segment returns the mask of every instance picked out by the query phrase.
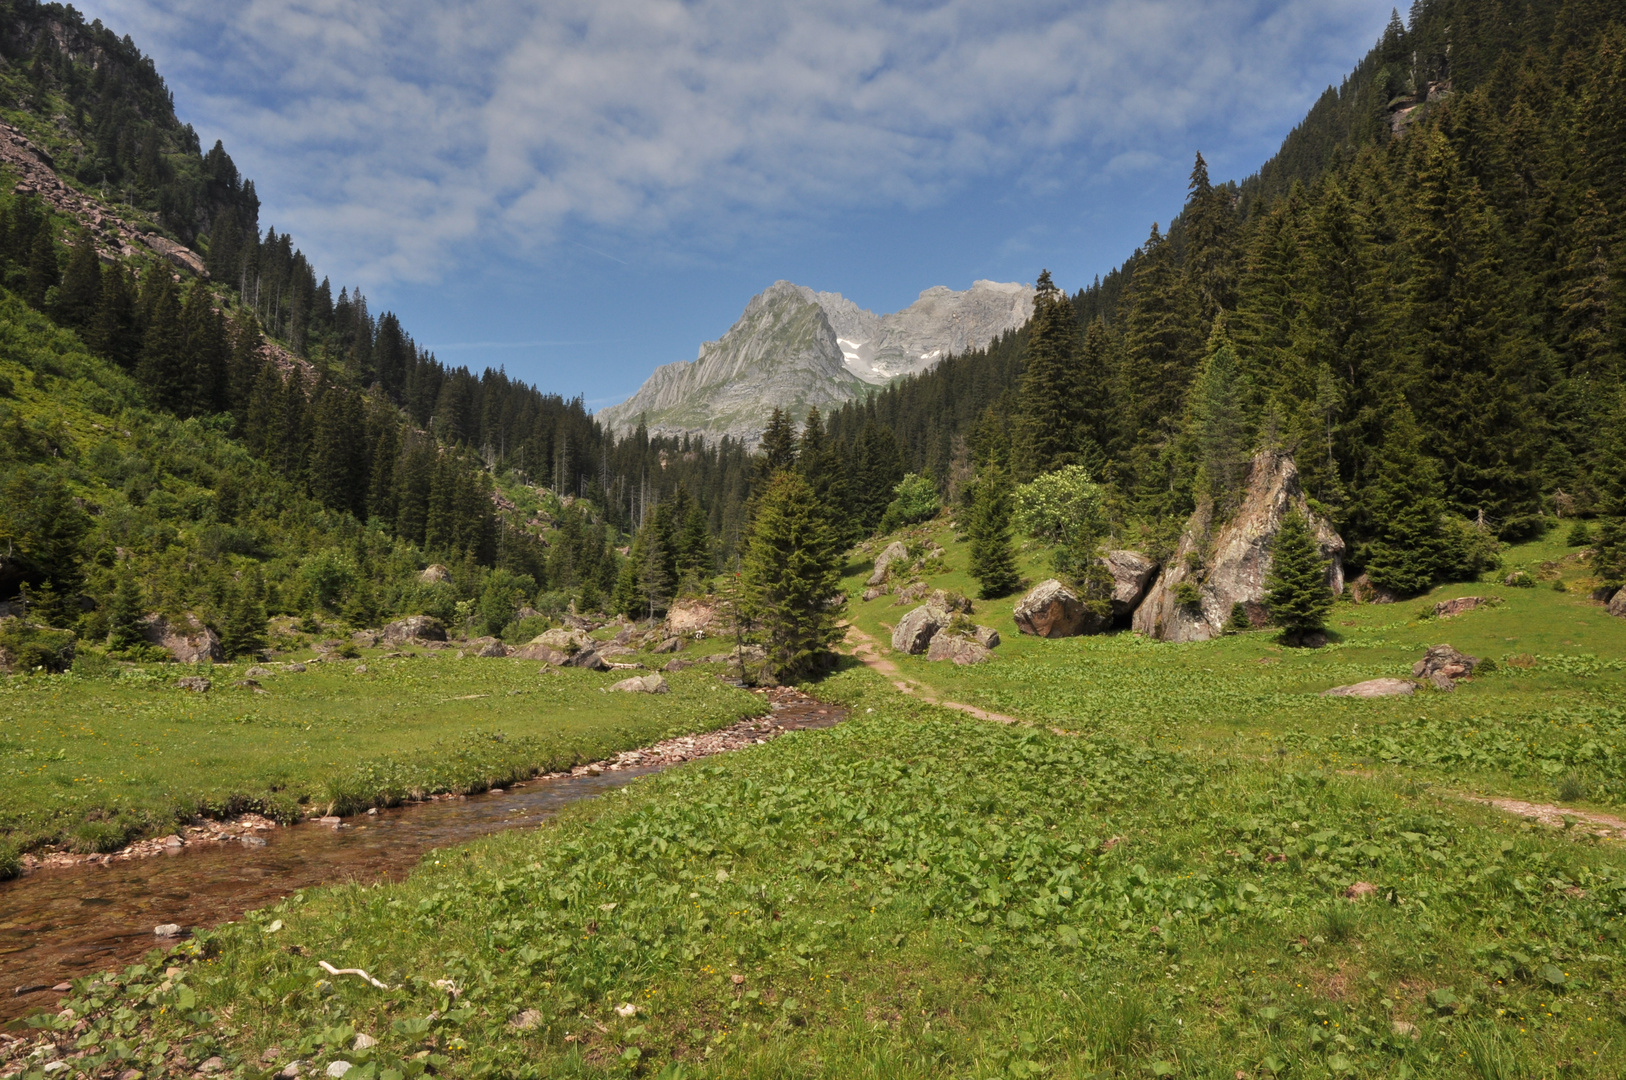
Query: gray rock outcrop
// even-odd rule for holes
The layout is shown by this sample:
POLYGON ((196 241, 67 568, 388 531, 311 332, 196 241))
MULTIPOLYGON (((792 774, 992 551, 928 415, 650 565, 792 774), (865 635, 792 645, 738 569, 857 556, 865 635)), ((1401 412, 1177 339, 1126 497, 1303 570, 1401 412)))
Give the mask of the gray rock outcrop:
POLYGON ((1413 677, 1427 681, 1438 690, 1449 692, 1454 690, 1456 681, 1469 678, 1482 664, 1481 659, 1459 652, 1448 644, 1439 644, 1429 648, 1422 659, 1413 664, 1413 677))
POLYGON ((528 644, 542 646, 568 654, 572 654, 581 650, 593 648, 594 642, 586 632, 578 629, 561 627, 548 630, 533 638, 528 644))
POLYGON ((878 586, 886 580, 888 572, 892 565, 907 559, 907 548, 901 541, 894 541, 885 548, 875 561, 873 571, 866 584, 870 586, 878 586))
POLYGON ((1617 617, 1626 618, 1626 589, 1621 589, 1616 591, 1606 608, 1608 614, 1617 617))
POLYGON ((447 567, 437 563, 426 567, 418 576, 419 582, 424 584, 447 583, 451 582, 451 575, 447 567))
POLYGON ((1286 514, 1293 508, 1306 515, 1323 559, 1328 562, 1327 583, 1335 594, 1343 591, 1343 541, 1327 522, 1310 512, 1294 462, 1289 456, 1267 451, 1252 459, 1245 495, 1234 515, 1224 522, 1214 521, 1214 508, 1205 502, 1190 519, 1174 554, 1133 616, 1134 631, 1156 639, 1175 642, 1208 640, 1221 635, 1236 604, 1259 605, 1266 595, 1274 539, 1286 514), (1196 602, 1188 605, 1179 602, 1183 584, 1196 587, 1196 602))
POLYGON ((892 635, 892 648, 896 651, 911 655, 917 655, 927 652, 931 642, 936 634, 950 623, 950 615, 943 610, 926 604, 911 611, 900 620, 892 635))
POLYGON ((1157 575, 1158 567, 1157 563, 1141 553, 1127 550, 1109 550, 1101 561, 1114 580, 1114 589, 1111 601, 1114 618, 1119 618, 1131 615, 1139 606, 1157 575))
POLYGON ((219 637, 215 631, 207 627, 192 613, 187 613, 173 623, 160 614, 147 615, 142 621, 141 631, 145 641, 166 650, 175 661, 182 663, 195 663, 225 660, 219 637))
POLYGON ((425 615, 414 615, 385 625, 381 631, 385 643, 396 645, 412 642, 445 641, 447 637, 445 629, 438 619, 425 615))
POLYGON ((1079 635, 1093 629, 1099 621, 1088 611, 1075 593, 1056 579, 1048 579, 1035 586, 1016 605, 1012 616, 1020 633, 1047 638, 1059 638, 1079 635))

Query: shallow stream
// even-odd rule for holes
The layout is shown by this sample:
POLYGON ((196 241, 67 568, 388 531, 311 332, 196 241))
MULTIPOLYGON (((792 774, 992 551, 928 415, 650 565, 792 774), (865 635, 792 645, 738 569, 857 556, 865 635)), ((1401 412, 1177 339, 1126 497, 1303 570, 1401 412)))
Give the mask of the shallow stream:
MULTIPOLYGON (((172 922, 188 929, 217 925, 311 886, 402 878, 426 852, 505 830, 538 826, 568 805, 628 784, 662 767, 629 768, 530 781, 499 792, 417 804, 348 819, 340 828, 312 823, 260 833, 262 840, 191 845, 164 855, 60 868, 40 868, 0 888, 0 1022, 52 1006, 60 995, 51 988, 75 977, 132 963, 152 948, 174 942, 154 937, 155 926, 172 922)), ((843 720, 846 712, 798 694, 778 693, 767 722, 782 730, 825 728, 843 720)))

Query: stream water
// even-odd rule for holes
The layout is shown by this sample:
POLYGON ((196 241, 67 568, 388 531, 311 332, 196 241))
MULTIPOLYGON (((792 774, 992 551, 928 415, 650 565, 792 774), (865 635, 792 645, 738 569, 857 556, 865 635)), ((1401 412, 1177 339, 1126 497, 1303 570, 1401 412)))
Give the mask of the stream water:
MULTIPOLYGON (((52 1005, 61 996, 50 989, 67 979, 131 963, 155 946, 173 943, 154 936, 154 926, 172 922, 188 929, 215 925, 276 901, 299 889, 328 884, 400 879, 426 852, 508 829, 538 826, 569 804, 621 787, 662 768, 654 765, 533 781, 500 792, 418 804, 351 818, 340 828, 311 823, 262 833, 263 845, 256 841, 193 845, 161 856, 34 871, 0 888, 0 1023, 52 1005)), ((845 717, 844 712, 797 694, 795 699, 775 702, 769 721, 782 731, 830 727, 845 717)))

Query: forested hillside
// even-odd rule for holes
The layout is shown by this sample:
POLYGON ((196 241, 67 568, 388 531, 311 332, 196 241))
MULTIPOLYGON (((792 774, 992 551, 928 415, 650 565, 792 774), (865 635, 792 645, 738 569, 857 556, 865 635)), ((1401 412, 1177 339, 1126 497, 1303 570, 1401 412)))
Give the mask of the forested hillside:
POLYGON ((1626 514, 1622 215, 1626 210, 1626 19, 1619 6, 1591 0, 1419 0, 1338 89, 1330 89, 1259 174, 1238 185, 1212 183, 1199 155, 1183 212, 1114 272, 1063 302, 1055 292, 1024 331, 836 413, 828 427, 846 445, 873 428, 894 434, 908 468, 930 473, 950 496, 963 492, 975 466, 1005 465, 1019 481, 1068 463, 1083 464, 1109 486, 1120 536, 1163 554, 1198 501, 1233 494, 1250 451, 1269 446, 1293 453, 1312 497, 1347 537, 1357 572, 1374 549, 1413 551, 1412 582, 1446 572, 1439 510, 1508 539, 1525 538, 1556 519, 1626 514))
POLYGON ((130 41, 60 4, 0 2, 0 120, 8 126, 0 227, 5 336, 0 392, 0 453, 5 490, 0 502, 0 600, 27 598, 33 616, 104 639, 120 581, 132 582, 143 609, 196 612, 223 629, 234 606, 366 622, 392 613, 581 602, 596 610, 618 579, 627 532, 667 508, 704 536, 690 542, 689 570, 705 577, 737 544, 749 477, 743 446, 607 435, 581 405, 493 372, 445 366, 417 344, 393 312, 374 314, 360 289, 332 288, 284 233, 260 226, 258 196, 219 142, 205 154, 193 129, 177 120, 164 81, 130 41), (431 560, 452 567, 451 587, 419 589, 415 573, 431 560))

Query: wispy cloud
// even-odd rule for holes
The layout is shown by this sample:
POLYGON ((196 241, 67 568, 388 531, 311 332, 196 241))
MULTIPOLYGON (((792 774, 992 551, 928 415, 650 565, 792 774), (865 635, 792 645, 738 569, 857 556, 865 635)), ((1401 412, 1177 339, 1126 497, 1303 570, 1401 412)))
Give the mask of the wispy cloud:
POLYGON ((1289 124, 1318 87, 1301 86, 1304 58, 1336 51, 1347 65, 1352 28, 1380 27, 1389 0, 1005 0, 797 0, 547 0, 92 0, 84 6, 158 55, 162 70, 186 86, 190 114, 206 136, 223 135, 245 171, 261 180, 269 212, 317 258, 352 281, 437 280, 457 253, 479 245, 539 260, 561 239, 623 264, 600 247, 637 246, 643 258, 671 258, 691 244, 727 246, 761 231, 847 209, 925 205, 992 176, 1040 191, 1108 170, 1131 171, 1190 156, 1186 133, 1196 128, 1249 135, 1289 124))

